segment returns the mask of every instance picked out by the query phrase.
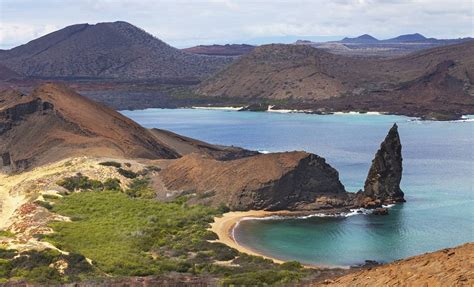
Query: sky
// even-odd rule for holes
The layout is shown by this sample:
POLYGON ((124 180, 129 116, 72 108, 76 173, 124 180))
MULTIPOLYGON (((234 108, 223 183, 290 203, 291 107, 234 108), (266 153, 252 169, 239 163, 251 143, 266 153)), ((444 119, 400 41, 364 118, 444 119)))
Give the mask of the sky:
POLYGON ((445 38, 474 37, 474 1, 470 0, 334 0, 291 1, 265 0, 256 1, 236 0, 197 0, 193 1, 169 0, 6 0, 0 0, 0 48, 7 49, 23 44, 31 40, 69 25, 81 23, 95 24, 99 22, 126 21, 141 28, 175 47, 182 48, 202 44, 246 43, 261 44, 272 42, 293 42, 297 39, 307 39, 317 41, 336 40, 346 36, 356 36, 367 33, 381 39, 391 38, 398 35, 418 32, 428 37, 445 38))

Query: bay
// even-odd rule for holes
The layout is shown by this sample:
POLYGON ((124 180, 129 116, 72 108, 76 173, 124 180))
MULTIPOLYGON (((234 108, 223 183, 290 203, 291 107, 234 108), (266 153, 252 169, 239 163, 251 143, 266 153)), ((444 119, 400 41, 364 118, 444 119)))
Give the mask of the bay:
POLYGON ((403 163, 404 170, 401 186, 406 195, 407 202, 391 208, 388 216, 359 215, 341 218, 320 218, 273 220, 246 220, 241 222, 235 230, 235 237, 238 242, 264 254, 286 260, 297 260, 307 264, 340 265, 344 266, 360 264, 369 259, 385 262, 474 241, 474 122, 470 120, 449 122, 420 121, 403 116, 360 114, 315 115, 293 113, 243 112, 217 110, 170 109, 149 109, 121 112, 149 129, 154 127, 168 130, 215 144, 233 145, 255 150, 273 152, 280 151, 303 150, 320 155, 339 171, 340 177, 347 190, 355 192, 363 186, 373 156, 393 123, 398 123, 402 143, 403 163))

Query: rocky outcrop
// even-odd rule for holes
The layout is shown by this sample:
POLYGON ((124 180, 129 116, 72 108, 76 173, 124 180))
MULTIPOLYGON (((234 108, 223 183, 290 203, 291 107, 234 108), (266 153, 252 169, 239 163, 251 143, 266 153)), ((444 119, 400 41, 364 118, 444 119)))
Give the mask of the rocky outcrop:
POLYGON ((374 215, 388 215, 389 213, 388 208, 379 207, 379 208, 374 209, 372 213, 374 215))
POLYGON ((373 160, 367 178, 365 182, 363 194, 365 197, 373 200, 377 200, 383 203, 404 202, 404 194, 400 188, 400 183, 402 176, 402 157, 401 150, 402 148, 398 131, 398 127, 395 123, 382 143, 373 160))
POLYGON ((316 155, 303 152, 293 152, 251 155, 244 158, 221 161, 206 150, 189 149, 195 153, 189 153, 181 158, 172 162, 158 174, 159 180, 165 188, 161 192, 160 198, 185 194, 189 196, 189 202, 216 206, 225 205, 234 210, 289 210, 305 212, 313 212, 317 210, 325 210, 330 213, 337 210, 362 207, 375 210, 373 214, 384 215, 388 214, 388 210, 380 207, 384 204, 404 201, 404 195, 400 188, 402 169, 401 144, 396 124, 394 124, 376 154, 369 172, 364 189, 357 194, 346 192, 339 179, 338 172, 328 164, 323 158, 316 155))
POLYGON ((262 112, 267 111, 269 107, 268 104, 262 103, 255 103, 257 104, 252 104, 244 107, 238 110, 241 111, 247 111, 262 112))
POLYGON ((327 163, 324 158, 304 152, 286 152, 282 153, 264 154, 228 161, 220 161, 197 154, 191 154, 174 161, 166 168, 160 172, 160 177, 168 190, 193 195, 190 202, 209 204, 216 206, 223 204, 234 210, 249 210, 253 209, 276 210, 286 209, 295 210, 306 204, 314 204, 319 197, 340 197, 343 201, 347 196, 344 187, 339 180, 338 172, 327 163))
POLYGON ((16 124, 30 115, 39 112, 44 114, 52 110, 53 106, 51 103, 41 101, 41 99, 28 97, 25 95, 19 94, 18 102, 14 103, 13 104, 13 100, 11 106, 0 109, 0 135, 5 133, 12 128, 16 124))

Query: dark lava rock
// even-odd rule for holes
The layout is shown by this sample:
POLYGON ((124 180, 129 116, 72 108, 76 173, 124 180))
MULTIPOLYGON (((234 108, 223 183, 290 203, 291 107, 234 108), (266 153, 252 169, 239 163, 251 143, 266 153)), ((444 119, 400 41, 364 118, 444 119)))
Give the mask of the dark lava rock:
POLYGON ((329 208, 337 206, 342 206, 349 195, 340 181, 338 172, 326 162, 324 158, 307 152, 294 152, 263 154, 233 160, 223 161, 193 153, 184 156, 174 161, 167 167, 160 172, 160 178, 168 190, 180 192, 191 191, 198 195, 189 202, 219 206, 224 204, 232 210, 298 210, 310 208, 329 208))
POLYGON ((387 208, 377 208, 373 210, 372 214, 375 215, 388 215, 389 213, 387 208))
POLYGON ((382 265, 383 264, 374 260, 364 260, 366 261, 362 264, 354 265, 350 267, 353 268, 369 268, 369 269, 374 267, 382 265))
POLYGON ((244 107, 238 111, 267 111, 268 109, 268 105, 263 103, 259 103, 255 104, 252 104, 248 106, 244 107))
POLYGON ((402 159, 401 150, 402 148, 398 132, 398 128, 395 123, 382 143, 373 160, 364 187, 364 196, 375 200, 379 200, 383 203, 404 202, 404 194, 400 188, 400 183, 402 176, 402 159))

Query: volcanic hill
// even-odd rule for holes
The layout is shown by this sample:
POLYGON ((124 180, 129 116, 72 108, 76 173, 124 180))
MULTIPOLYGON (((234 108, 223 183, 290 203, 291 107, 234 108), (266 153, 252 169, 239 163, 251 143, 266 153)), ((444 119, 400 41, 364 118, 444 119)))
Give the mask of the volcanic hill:
POLYGON ((72 25, 44 36, 12 49, 3 51, 0 55, 0 63, 12 70, 24 76, 40 78, 84 79, 121 79, 119 80, 201 78, 210 75, 229 63, 232 59, 224 57, 216 57, 191 54, 172 47, 141 29, 123 21, 116 22, 100 23, 95 25, 83 24, 72 25))
POLYGON ((421 116, 447 118, 458 118, 463 114, 474 114, 474 57, 474 41, 464 43, 425 50, 410 55, 392 59, 358 58, 332 54, 323 50, 301 45, 269 45, 257 47, 253 52, 240 58, 213 77, 201 83, 197 91, 206 96, 220 98, 232 98, 240 101, 278 103, 286 107, 318 110, 327 112, 356 110, 365 111, 376 111, 417 116, 421 116))
POLYGON ((33 91, 29 96, 13 90, 6 90, 0 93, 0 154, 2 158, 0 166, 12 170, 19 170, 77 155, 145 158, 175 158, 179 156, 176 152, 158 141, 150 132, 119 113, 83 97, 65 86, 53 84, 44 84, 33 91))

